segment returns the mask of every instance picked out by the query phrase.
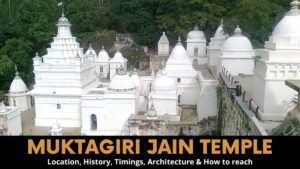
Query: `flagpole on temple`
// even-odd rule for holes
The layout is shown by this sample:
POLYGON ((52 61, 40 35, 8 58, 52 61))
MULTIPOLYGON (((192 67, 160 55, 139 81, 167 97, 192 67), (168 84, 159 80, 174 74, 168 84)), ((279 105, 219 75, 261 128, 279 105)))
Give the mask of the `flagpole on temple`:
POLYGON ((64 12, 64 2, 62 1, 58 3, 57 6, 60 7, 61 7, 61 13, 63 16, 64 12))

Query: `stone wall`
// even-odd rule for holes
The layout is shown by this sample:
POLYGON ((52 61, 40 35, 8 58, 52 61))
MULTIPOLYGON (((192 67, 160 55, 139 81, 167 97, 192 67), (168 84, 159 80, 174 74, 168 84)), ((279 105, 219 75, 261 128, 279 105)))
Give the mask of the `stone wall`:
POLYGON ((231 78, 226 74, 224 70, 219 74, 219 85, 217 90, 218 94, 218 100, 219 114, 218 112, 219 124, 218 124, 221 135, 238 136, 246 136, 253 135, 258 136, 267 135, 267 133, 261 125, 255 114, 255 110, 245 102, 243 100, 243 95, 237 96, 233 86, 229 80, 231 78))

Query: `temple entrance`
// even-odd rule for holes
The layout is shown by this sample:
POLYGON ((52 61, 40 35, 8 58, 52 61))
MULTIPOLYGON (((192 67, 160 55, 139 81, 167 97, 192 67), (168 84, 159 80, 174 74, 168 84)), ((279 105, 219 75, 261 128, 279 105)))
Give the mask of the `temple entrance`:
POLYGON ((92 114, 90 118, 92 119, 90 119, 91 123, 91 130, 97 130, 97 116, 94 114, 92 114))

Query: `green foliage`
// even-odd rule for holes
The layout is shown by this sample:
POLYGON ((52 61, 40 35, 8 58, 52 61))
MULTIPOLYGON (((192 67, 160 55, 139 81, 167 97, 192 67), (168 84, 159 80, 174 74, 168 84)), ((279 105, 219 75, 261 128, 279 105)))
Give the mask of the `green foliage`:
MULTIPOLYGON (((93 45, 93 48, 96 49, 97 53, 102 48, 102 44, 108 52, 114 47, 116 32, 112 31, 102 30, 104 31, 98 32, 93 33, 90 37, 86 38, 84 42, 82 43, 83 47, 87 48, 90 43, 94 44, 93 45)), ((114 54, 113 52, 112 54, 114 54)))
POLYGON ((0 90, 0 101, 4 100, 5 94, 5 92, 0 90))
POLYGON ((219 84, 216 88, 216 94, 218 98, 222 96, 223 89, 222 88, 219 84))
POLYGON ((229 12, 227 17, 225 21, 226 21, 226 27, 232 31, 236 25, 241 25, 244 34, 248 36, 252 42, 255 47, 263 47, 265 42, 272 31, 273 28, 276 23, 282 17, 283 11, 282 7, 275 3, 273 3, 269 0, 255 0, 257 1, 249 0, 243 0, 238 2, 234 9, 229 12))
POLYGON ((132 48, 126 47, 127 48, 123 48, 122 47, 121 52, 126 59, 127 57, 129 65, 127 66, 130 68, 139 68, 139 64, 142 59, 145 55, 146 54, 142 51, 132 48))
POLYGON ((21 39, 11 38, 13 39, 8 39, 5 43, 5 44, 0 50, 0 55, 4 56, 4 59, 6 59, 3 64, 7 64, 5 63, 8 62, 10 67, 13 64, 9 62, 12 62, 17 66, 19 71, 21 74, 22 76, 25 72, 26 76, 23 76, 25 81, 25 82, 31 79, 31 70, 32 65, 31 60, 32 47, 32 43, 28 41, 21 39))
MULTIPOLYGON (((9 86, 14 76, 14 65, 11 59, 6 55, 0 55, 0 91, 2 91, 3 92, 9 89, 9 86)), ((2 96, 4 95, 0 93, 0 98, 2 96)))
MULTIPOLYGON (((103 44, 108 49, 113 46, 115 33, 130 33, 137 45, 147 45, 151 48, 155 47, 158 39, 164 30, 167 34, 171 44, 175 44, 179 35, 185 38, 188 32, 197 24, 206 34, 207 39, 213 35, 221 19, 224 18, 226 31, 231 32, 238 23, 243 30, 244 34, 248 36, 253 43, 254 47, 262 47, 265 40, 267 40, 274 26, 289 8, 290 1, 276 0, 209 0, 95 0, 64 0, 64 9, 66 15, 72 23, 72 32, 83 47, 87 47, 91 41, 98 52, 103 44)), ((6 91, 14 75, 13 64, 17 65, 23 79, 29 84, 32 82, 32 58, 37 51, 42 55, 46 53, 46 49, 56 33, 56 23, 61 14, 61 9, 56 6, 62 0, 0 0, 0 83, 0 90, 6 91)), ((131 67, 138 67, 138 62, 145 56, 141 51, 132 49, 124 49, 124 54, 130 61, 131 67)), ((114 51, 107 51, 110 53, 114 51)))

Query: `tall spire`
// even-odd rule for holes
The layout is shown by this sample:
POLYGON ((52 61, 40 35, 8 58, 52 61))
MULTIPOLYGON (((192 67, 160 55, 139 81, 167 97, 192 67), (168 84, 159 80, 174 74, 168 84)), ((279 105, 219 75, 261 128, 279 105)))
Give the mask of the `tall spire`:
POLYGON ((199 30, 199 28, 197 24, 194 26, 194 30, 199 30))
POLYGON ((293 0, 290 4, 291 6, 291 10, 286 14, 289 16, 300 16, 300 9, 299 11, 300 2, 297 0, 293 0))

